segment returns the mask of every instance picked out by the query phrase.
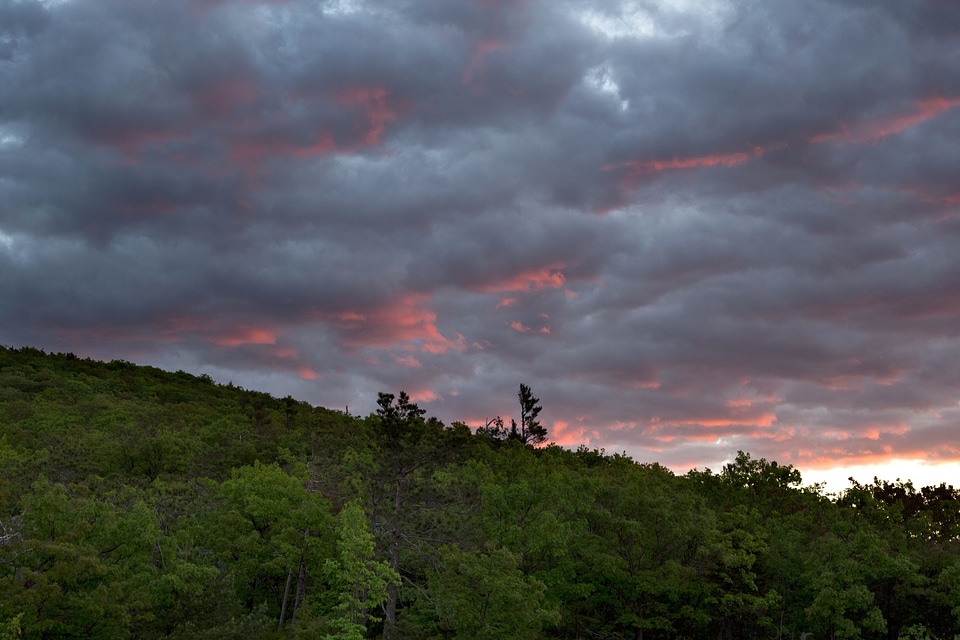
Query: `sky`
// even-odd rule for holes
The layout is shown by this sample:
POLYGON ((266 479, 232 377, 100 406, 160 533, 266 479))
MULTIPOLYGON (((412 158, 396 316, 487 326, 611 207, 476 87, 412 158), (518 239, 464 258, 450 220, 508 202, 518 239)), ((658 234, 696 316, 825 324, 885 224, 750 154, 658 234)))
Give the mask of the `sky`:
POLYGON ((374 411, 378 391, 407 391, 431 416, 478 426, 497 416, 516 417, 518 384, 529 384, 544 407, 540 417, 555 443, 621 452, 677 470, 720 467, 740 450, 801 469, 806 481, 884 478, 960 485, 960 5, 948 0, 0 0, 0 343, 182 370, 360 415, 374 411))

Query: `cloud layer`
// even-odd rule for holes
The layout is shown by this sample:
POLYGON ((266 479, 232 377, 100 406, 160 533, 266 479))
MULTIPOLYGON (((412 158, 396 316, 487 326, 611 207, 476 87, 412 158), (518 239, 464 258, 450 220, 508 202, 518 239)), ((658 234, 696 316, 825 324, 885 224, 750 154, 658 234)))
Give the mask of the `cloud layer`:
POLYGON ((371 411, 378 390, 406 390, 435 416, 475 424, 516 413, 516 388, 525 381, 543 401, 545 420, 557 442, 621 450, 680 469, 722 461, 738 449, 801 466, 860 464, 893 458, 960 459, 960 5, 942 0, 798 0, 789 3, 673 0, 60 0, 0 0, 0 341, 180 368, 358 413, 371 411))

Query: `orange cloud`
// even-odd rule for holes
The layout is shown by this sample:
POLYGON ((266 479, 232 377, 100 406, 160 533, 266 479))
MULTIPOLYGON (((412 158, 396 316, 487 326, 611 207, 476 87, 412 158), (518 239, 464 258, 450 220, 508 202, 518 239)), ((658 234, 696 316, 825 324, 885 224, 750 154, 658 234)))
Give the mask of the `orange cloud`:
MULTIPOLYGON (((563 288, 566 283, 566 277, 562 272, 563 264, 559 264, 548 267, 521 272, 505 279, 482 285, 478 289, 483 292, 526 292, 544 289, 556 289, 563 288)), ((508 298, 501 303, 505 306, 513 304, 515 300, 508 298)))
POLYGON ((734 167, 745 163, 752 158, 762 155, 766 151, 765 147, 756 146, 749 152, 741 152, 725 154, 715 154, 667 159, 635 160, 601 166, 602 171, 610 171, 624 168, 628 170, 621 182, 624 189, 634 189, 639 178, 643 175, 675 170, 683 170, 707 167, 734 167))
POLYGON ((625 167, 630 169, 634 173, 652 173, 670 170, 687 169, 716 166, 733 167, 744 163, 750 159, 752 154, 742 153, 720 154, 682 158, 675 158, 668 160, 650 160, 646 161, 634 160, 621 163, 604 165, 602 169, 606 171, 625 167))
POLYGON ((597 432, 582 425, 576 426, 571 426, 567 421, 557 420, 552 423, 549 433, 549 440, 559 445, 571 447, 583 444, 588 444, 598 436, 597 432))
POLYGON ((753 415, 747 415, 723 417, 696 420, 696 424, 701 426, 713 428, 722 427, 768 427, 773 425, 778 420, 775 412, 768 411, 753 415))
POLYGON ((524 325, 518 321, 514 321, 509 324, 510 328, 518 332, 525 333, 550 334, 550 328, 547 326, 542 327, 539 329, 533 329, 524 325))
MULTIPOLYGON (((230 161, 243 166, 249 176, 256 176, 264 159, 273 156, 291 156, 297 158, 306 158, 325 155, 337 152, 348 153, 360 148, 379 144, 388 124, 399 119, 399 110, 390 99, 386 88, 358 86, 341 88, 333 91, 333 100, 343 107, 359 110, 362 114, 355 121, 355 132, 359 137, 359 141, 351 145, 338 144, 332 131, 320 130, 310 139, 302 140, 284 139, 262 135, 236 141, 231 146, 230 161)), ((201 104, 212 110, 234 107, 233 98, 243 101, 255 101, 257 88, 243 83, 227 83, 213 87, 197 97, 201 104)))
POLYGON ((221 346, 234 347, 246 344, 276 344, 276 334, 273 330, 253 327, 240 326, 224 334, 208 337, 208 341, 221 346))
POLYGON ((302 378, 308 380, 313 380, 319 377, 319 374, 311 368, 307 366, 302 366, 297 369, 298 375, 302 378))
POLYGON ((945 98, 938 96, 916 101, 913 113, 903 114, 868 122, 850 128, 842 123, 838 131, 812 136, 811 142, 820 143, 838 140, 855 143, 873 142, 888 136, 900 133, 936 116, 945 111, 960 105, 960 98, 945 98))
MULTIPOLYGON (((212 319, 207 319, 184 316, 173 316, 162 320, 157 330, 163 340, 170 342, 179 342, 185 339, 188 335, 193 334, 215 345, 227 347, 235 347, 248 344, 261 345, 275 345, 277 341, 277 333, 275 329, 266 327, 257 327, 246 325, 238 325, 224 328, 219 321, 212 319)), ((277 357, 296 356, 295 352, 288 348, 279 348, 274 352, 277 357)))
POLYGON ((441 334, 436 323, 436 313, 426 307, 428 296, 420 294, 408 294, 383 307, 364 313, 349 310, 330 315, 335 325, 344 335, 346 343, 353 348, 387 349, 399 348, 437 354, 452 350, 462 351, 466 348, 465 339, 459 333, 452 339, 441 334))
POLYGON ((422 403, 428 403, 440 399, 440 396, 431 390, 417 390, 409 393, 409 397, 413 402, 422 403))

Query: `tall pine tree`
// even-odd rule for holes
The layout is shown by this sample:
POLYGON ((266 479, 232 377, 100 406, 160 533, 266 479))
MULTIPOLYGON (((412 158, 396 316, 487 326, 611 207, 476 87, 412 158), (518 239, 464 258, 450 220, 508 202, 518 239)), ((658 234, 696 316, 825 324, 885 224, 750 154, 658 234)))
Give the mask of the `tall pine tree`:
POLYGON ((533 396, 531 388, 521 382, 518 394, 521 409, 519 428, 515 421, 511 421, 511 427, 510 438, 518 440, 525 444, 538 445, 546 441, 548 431, 537 419, 543 407, 538 404, 540 399, 533 396))

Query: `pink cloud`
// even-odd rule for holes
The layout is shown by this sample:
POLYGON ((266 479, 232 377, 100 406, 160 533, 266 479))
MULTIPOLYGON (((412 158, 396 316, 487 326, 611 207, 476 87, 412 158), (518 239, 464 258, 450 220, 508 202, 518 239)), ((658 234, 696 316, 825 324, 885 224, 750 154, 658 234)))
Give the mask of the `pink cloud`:
MULTIPOLYGON (((342 107, 360 112, 355 121, 353 134, 358 142, 347 144, 338 142, 332 130, 319 129, 311 138, 297 139, 256 131, 237 136, 231 143, 230 161, 242 167, 250 180, 262 173, 262 164, 265 159, 278 156, 288 156, 296 158, 308 158, 338 153, 350 153, 361 148, 379 145, 389 123, 399 120, 400 108, 383 87, 358 86, 335 89, 332 93, 333 101, 342 107)), ((215 86, 200 94, 200 102, 209 103, 213 109, 235 106, 231 99, 235 97, 241 100, 254 100, 257 95, 257 87, 244 83, 227 83, 215 86)), ((239 129, 256 128, 255 123, 236 122, 239 129)))
MULTIPOLYGON (((526 271, 510 276, 504 279, 485 284, 478 287, 480 291, 496 293, 523 292, 545 289, 556 289, 563 288, 566 283, 566 276, 562 273, 563 263, 548 267, 526 271)), ((503 306, 509 306, 516 302, 514 298, 508 305, 505 300, 503 306)))
POLYGON ((874 142, 888 136, 900 133, 937 116, 943 112, 960 105, 960 98, 945 98, 938 96, 915 101, 913 112, 865 122, 849 126, 842 122, 838 130, 813 136, 810 142, 821 143, 837 140, 852 143, 874 142))
POLYGON ((640 159, 604 165, 600 168, 604 171, 611 171, 621 169, 628 169, 621 182, 621 186, 626 190, 634 190, 641 176, 669 171, 716 167, 730 168, 744 164, 752 158, 763 155, 767 149, 760 146, 755 146, 748 152, 709 154, 700 156, 678 157, 667 159, 640 159))
POLYGON ((440 333, 436 321, 436 313, 428 308, 429 297, 422 294, 407 294, 379 308, 362 313, 352 310, 348 310, 328 315, 344 337, 345 344, 354 349, 390 349, 397 348, 439 354, 450 350, 461 351, 466 348, 465 339, 459 333, 450 339, 440 333))
POLYGON ((419 403, 428 403, 440 399, 440 396, 431 390, 421 389, 409 393, 409 396, 412 401, 419 403))
POLYGON ((276 344, 276 334, 274 330, 270 329, 245 326, 238 326, 224 333, 207 337, 207 340, 220 346, 235 347, 246 344, 255 344, 259 345, 270 344, 276 344))
MULTIPOLYGON (((227 326, 215 319, 184 316, 172 316, 159 321, 157 330, 164 340, 170 342, 179 342, 195 336, 214 345, 233 348, 244 345, 277 345, 277 332, 276 328, 242 324, 227 326)), ((288 347, 279 347, 273 352, 276 357, 289 357, 296 356, 296 352, 288 347)))
POLYGON ((549 429, 548 440, 559 445, 572 448, 581 445, 590 445, 601 440, 601 433, 595 426, 590 424, 588 419, 584 416, 578 416, 573 424, 564 420, 557 420, 552 422, 549 429))
POLYGON ((533 333, 546 335, 550 334, 550 330, 549 326, 545 326, 538 329, 533 329, 524 325, 518 321, 512 321, 509 326, 515 331, 522 333, 533 333))
POLYGON ((302 378, 306 380, 313 380, 318 378, 319 374, 311 368, 307 366, 302 366, 297 369, 298 375, 302 378))
MULTIPOLYGON (((774 424, 777 420, 776 413, 772 411, 757 413, 749 410, 753 407, 747 407, 748 410, 741 411, 731 411, 731 415, 724 417, 707 418, 697 419, 696 424, 705 427, 768 427, 774 424)), ((741 409, 735 407, 732 409, 741 409)))

